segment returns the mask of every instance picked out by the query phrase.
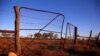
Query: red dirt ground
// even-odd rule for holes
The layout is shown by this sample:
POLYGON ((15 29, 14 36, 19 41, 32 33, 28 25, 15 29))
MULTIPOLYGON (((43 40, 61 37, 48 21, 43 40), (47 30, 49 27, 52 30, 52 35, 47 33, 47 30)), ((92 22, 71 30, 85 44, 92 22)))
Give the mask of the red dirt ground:
MULTIPOLYGON (((66 44, 64 49, 59 49, 60 44, 60 40, 48 40, 44 39, 40 40, 42 39, 38 40, 40 39, 35 39, 31 42, 32 39, 30 38, 21 38, 21 50, 22 54, 21 52, 20 56, 100 56, 100 43, 95 43, 95 41, 91 41, 89 44, 86 40, 77 40, 77 44, 75 45, 72 44, 72 41, 66 40, 66 44)), ((15 51, 14 40, 13 38, 0 38, 0 56, 4 56, 4 54, 6 54, 11 51, 15 51)))

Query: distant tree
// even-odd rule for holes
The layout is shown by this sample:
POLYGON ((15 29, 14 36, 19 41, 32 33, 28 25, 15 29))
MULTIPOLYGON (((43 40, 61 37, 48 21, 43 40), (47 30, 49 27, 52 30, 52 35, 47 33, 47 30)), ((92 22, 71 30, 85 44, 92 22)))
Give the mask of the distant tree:
POLYGON ((62 37, 61 40, 62 38, 62 40, 66 38, 62 37))
POLYGON ((49 39, 53 39, 53 37, 54 33, 50 32, 49 34, 48 32, 48 36, 51 38, 49 39))
POLYGON ((43 33, 42 36, 43 39, 48 39, 48 35, 49 36, 47 33, 43 33))
POLYGON ((31 38, 34 36, 31 34, 29 34, 28 37, 31 38))
POLYGON ((58 35, 59 34, 54 34, 53 38, 56 39, 57 39, 58 35))
POLYGON ((35 38, 40 39, 42 35, 40 34, 42 33, 35 33, 34 36, 35 38))

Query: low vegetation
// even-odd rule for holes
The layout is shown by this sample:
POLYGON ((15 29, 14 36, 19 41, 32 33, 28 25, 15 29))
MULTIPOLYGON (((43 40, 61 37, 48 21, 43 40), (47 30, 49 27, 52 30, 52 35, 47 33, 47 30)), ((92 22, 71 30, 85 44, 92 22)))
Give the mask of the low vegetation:
MULTIPOLYGON (((88 41, 86 40, 77 40, 77 44, 75 46, 72 41, 74 40, 66 40, 66 42, 64 48, 59 48, 60 46, 60 40, 58 39, 51 39, 53 40, 49 39, 39 39, 25 38, 21 38, 21 47, 22 51, 21 49, 22 53, 21 52, 20 56, 100 56, 100 43, 95 42, 95 40, 90 40, 92 41, 88 43, 88 41)), ((15 51, 14 40, 14 38, 8 38, 4 37, 6 38, 0 38, 0 56, 4 56, 4 54, 6 54, 11 51, 15 51)))

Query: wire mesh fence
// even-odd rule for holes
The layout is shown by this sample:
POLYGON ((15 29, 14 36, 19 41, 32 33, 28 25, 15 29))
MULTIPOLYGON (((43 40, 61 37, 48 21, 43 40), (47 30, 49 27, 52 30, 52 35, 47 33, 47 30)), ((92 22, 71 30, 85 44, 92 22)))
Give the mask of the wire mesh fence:
MULTIPOLYGON (((53 14, 45 12, 37 11, 26 9, 21 9, 20 13, 21 15, 20 16, 21 20, 20 18, 20 23, 21 35, 25 36, 25 34, 26 36, 28 32, 28 34, 32 34, 39 33, 48 32, 61 33, 63 18, 64 17, 56 14, 53 14)), ((60 38, 60 34, 59 37, 57 38, 60 38)))
POLYGON ((28 45, 35 45, 31 43, 37 43, 38 44, 39 42, 39 46, 42 46, 42 48, 48 48, 52 49, 52 48, 56 49, 57 47, 57 50, 60 46, 60 41, 62 38, 63 33, 62 30, 63 32, 64 17, 62 14, 52 12, 48 11, 44 11, 35 9, 25 8, 27 7, 22 7, 20 11, 20 34, 21 38, 26 38, 31 40, 29 41, 28 42, 24 47, 26 47, 28 45), (41 42, 43 43, 40 43, 41 42))

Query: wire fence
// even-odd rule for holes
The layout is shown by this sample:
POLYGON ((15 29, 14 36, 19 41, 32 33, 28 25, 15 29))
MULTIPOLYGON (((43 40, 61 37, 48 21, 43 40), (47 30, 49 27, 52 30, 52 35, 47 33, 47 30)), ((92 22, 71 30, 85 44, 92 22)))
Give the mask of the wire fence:
MULTIPOLYGON (((61 14, 48 11, 34 9, 23 7, 21 7, 20 12, 20 37, 22 41, 20 42, 23 43, 24 41, 25 45, 20 45, 24 48, 22 49, 28 48, 26 49, 31 50, 31 48, 27 46, 32 46, 32 47, 36 46, 37 43, 41 49, 45 48, 54 49, 64 48, 69 44, 77 44, 78 37, 80 40, 80 38, 84 38, 83 37, 79 35, 77 26, 72 25, 74 24, 68 23, 67 22, 66 29, 66 33, 63 33, 63 29, 64 21, 65 18, 64 15, 61 14), (26 38, 27 40, 27 42, 22 39, 25 39, 26 38), (69 42, 71 43, 68 43, 69 42)), ((3 36, 3 37, 6 36, 6 37, 11 35, 8 34, 10 33, 6 31, 8 33, 0 33, 0 37, 3 36)), ((92 36, 92 31, 90 31, 90 34, 88 38, 89 42, 92 42, 93 39, 91 38, 92 36)), ((100 32, 96 37, 95 39, 97 44, 99 42, 100 34, 100 32)), ((12 36, 14 37, 15 34, 13 32, 12 36)), ((13 47, 14 45, 14 41, 16 40, 11 41, 13 42, 13 47)), ((1 30, 0 32, 2 32, 1 30)))

